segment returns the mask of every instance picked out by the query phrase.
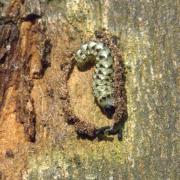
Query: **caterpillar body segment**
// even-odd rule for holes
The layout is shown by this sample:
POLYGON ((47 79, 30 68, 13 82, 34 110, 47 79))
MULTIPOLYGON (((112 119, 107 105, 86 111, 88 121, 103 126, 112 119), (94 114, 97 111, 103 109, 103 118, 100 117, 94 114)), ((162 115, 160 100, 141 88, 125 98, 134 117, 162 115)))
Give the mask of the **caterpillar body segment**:
POLYGON ((93 88, 93 93, 97 102, 100 107, 107 115, 112 116, 115 110, 114 93, 114 77, 113 58, 110 49, 104 44, 101 42, 97 42, 91 41, 87 43, 82 45, 80 49, 76 52, 75 57, 75 61, 76 59, 77 66, 80 70, 85 68, 88 64, 95 64, 95 70, 93 76, 93 83, 92 90, 93 88))

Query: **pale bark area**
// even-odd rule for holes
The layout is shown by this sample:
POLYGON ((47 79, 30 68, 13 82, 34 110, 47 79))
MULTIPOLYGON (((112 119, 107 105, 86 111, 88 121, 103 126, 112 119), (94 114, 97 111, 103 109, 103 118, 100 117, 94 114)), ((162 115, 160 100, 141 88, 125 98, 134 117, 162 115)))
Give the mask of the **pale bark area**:
MULTIPOLYGON (((179 76, 180 64, 178 57, 179 41, 180 3, 175 0, 150 1, 112 0, 65 0, 33 1, 25 0, 24 4, 17 0, 13 0, 21 9, 20 17, 26 20, 19 24, 20 36, 18 42, 20 51, 19 60, 21 65, 24 59, 28 59, 28 73, 25 74, 34 85, 27 96, 25 92, 26 88, 15 89, 16 83, 8 86, 5 95, 0 94, 0 102, 4 97, 0 120, 0 179, 116 179, 179 179, 179 163, 178 143, 180 103, 180 80, 179 76), (115 135, 113 141, 92 141, 85 139, 78 139, 73 126, 67 125, 64 120, 60 98, 62 73, 59 66, 68 59, 70 53, 74 52, 80 45, 91 37, 99 28, 105 28, 110 32, 118 36, 120 40, 120 47, 126 68, 126 87, 128 103, 128 118, 123 133, 123 141, 118 141, 115 135), (33 105, 36 116, 36 138, 34 143, 28 142, 27 138, 29 131, 25 133, 17 112, 15 100, 16 96, 24 100, 28 99, 33 100, 33 105), (52 46, 50 57, 43 51, 45 44, 44 39, 50 40, 52 46), (35 24, 31 23, 33 18, 37 19, 35 24), (22 91, 22 96, 18 95, 22 91)), ((112 123, 103 115, 94 101, 91 88, 92 80, 92 70, 81 72, 75 66, 68 83, 71 102, 75 112, 80 118, 84 118, 94 123, 99 127, 112 123)), ((14 82, 17 73, 13 71, 10 82, 14 82)), ((26 128, 30 127, 28 123, 24 122, 26 128)), ((24 74, 22 66, 20 73, 24 74)), ((1 61, 0 68, 4 68, 1 61)), ((20 82, 24 82, 21 75, 20 82)))

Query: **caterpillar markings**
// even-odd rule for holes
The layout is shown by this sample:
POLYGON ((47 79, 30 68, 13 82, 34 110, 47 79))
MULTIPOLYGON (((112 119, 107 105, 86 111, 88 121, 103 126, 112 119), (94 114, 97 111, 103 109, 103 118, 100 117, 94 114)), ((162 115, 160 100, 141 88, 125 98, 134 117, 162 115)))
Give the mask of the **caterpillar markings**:
POLYGON ((82 45, 80 49, 76 52, 75 57, 76 62, 77 66, 80 70, 83 70, 87 65, 91 64, 95 64, 95 70, 93 76, 93 85, 92 87, 94 96, 97 102, 100 107, 106 114, 111 116, 114 112, 115 111, 114 92, 114 77, 113 58, 110 50, 104 43, 100 42, 91 41, 87 43, 82 45))

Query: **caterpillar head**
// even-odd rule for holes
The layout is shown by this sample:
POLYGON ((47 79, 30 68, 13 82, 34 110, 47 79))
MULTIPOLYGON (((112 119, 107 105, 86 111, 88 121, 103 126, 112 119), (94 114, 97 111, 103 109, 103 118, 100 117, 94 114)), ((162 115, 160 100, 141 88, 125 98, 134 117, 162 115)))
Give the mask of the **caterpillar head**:
POLYGON ((98 100, 99 107, 100 106, 101 107, 103 111, 108 117, 112 117, 113 113, 114 115, 115 110, 114 101, 112 96, 110 95, 102 97, 98 100))

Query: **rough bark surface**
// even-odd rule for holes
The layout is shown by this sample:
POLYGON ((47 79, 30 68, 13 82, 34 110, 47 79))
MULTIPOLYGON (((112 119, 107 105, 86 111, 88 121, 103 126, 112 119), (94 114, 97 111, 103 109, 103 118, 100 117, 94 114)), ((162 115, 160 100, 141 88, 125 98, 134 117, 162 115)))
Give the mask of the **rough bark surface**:
MULTIPOLYGON (((153 179, 179 179, 179 150, 178 143, 180 104, 180 65, 178 57, 179 41, 180 3, 175 0, 149 1, 111 0, 65 0, 18 0, 6 1, 0 0, 0 179, 23 179, 32 180, 41 179, 45 180, 54 179, 153 179), (73 126, 68 125, 65 121, 62 102, 62 93, 64 85, 62 65, 68 61, 72 53, 78 49, 80 45, 91 38, 95 31, 105 27, 110 33, 116 35, 119 39, 119 43, 126 70, 126 86, 128 113, 128 118, 123 131, 123 138, 120 142, 115 136, 102 140, 91 140, 78 138, 73 126)), ((93 68, 82 73, 75 67, 72 72, 67 84, 69 91, 69 100, 76 115, 81 119, 85 119, 99 127, 111 125, 112 121, 107 118, 102 113, 94 101, 91 88, 93 68)))

